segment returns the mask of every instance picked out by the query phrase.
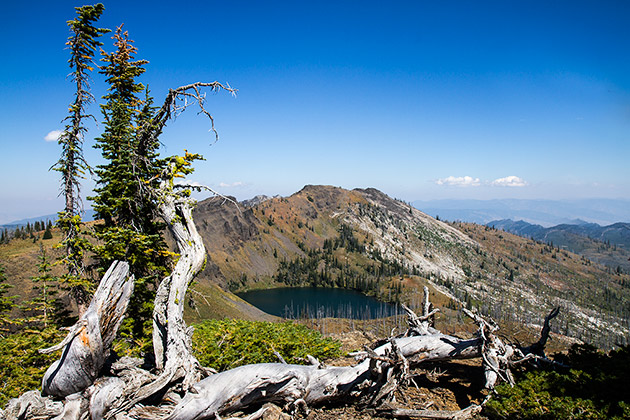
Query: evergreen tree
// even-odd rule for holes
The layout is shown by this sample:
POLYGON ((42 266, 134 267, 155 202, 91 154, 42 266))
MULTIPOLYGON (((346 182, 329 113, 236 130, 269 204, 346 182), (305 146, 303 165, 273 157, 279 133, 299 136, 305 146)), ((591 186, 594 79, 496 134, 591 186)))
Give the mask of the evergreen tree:
POLYGON ((104 224, 95 227, 95 234, 102 244, 96 250, 99 269, 103 272, 112 261, 118 259, 127 261, 136 279, 134 294, 130 303, 129 316, 122 330, 137 339, 141 337, 147 338, 150 330, 155 285, 167 272, 169 252, 162 236, 163 225, 155 220, 157 202, 145 189, 149 181, 157 176, 165 166, 165 162, 158 158, 159 142, 142 136, 142 129, 151 124, 155 112, 148 90, 136 80, 144 71, 145 60, 135 60, 136 48, 120 26, 114 36, 116 51, 109 54, 103 53, 102 61, 107 64, 101 68, 101 73, 105 75, 110 86, 102 110, 106 128, 97 143, 107 164, 96 167, 97 181, 96 195, 92 198, 97 216, 104 220, 104 224), (139 96, 144 90, 144 98, 139 96))
POLYGON ((52 239, 53 237, 52 232, 50 226, 46 227, 43 237, 44 240, 52 239))
POLYGON ((35 284, 34 288, 37 292, 37 296, 23 305, 22 310, 26 315, 25 322, 31 326, 45 329, 51 325, 57 323, 58 319, 55 316, 55 312, 60 305, 57 304, 58 281, 51 273, 51 264, 46 252, 45 247, 40 242, 39 260, 38 269, 39 275, 31 278, 35 284))
POLYGON ((104 45, 97 39, 110 30, 95 27, 94 23, 99 19, 105 7, 101 3, 91 6, 76 7, 77 18, 67 22, 71 32, 66 44, 70 52, 69 66, 72 70, 71 77, 76 86, 74 100, 69 109, 70 115, 66 118, 67 124, 58 141, 62 148, 62 155, 53 168, 61 173, 63 193, 65 197, 65 208, 59 215, 58 225, 64 234, 62 245, 67 249, 64 262, 69 270, 63 281, 71 288, 72 294, 78 305, 80 313, 84 310, 88 302, 88 290, 91 284, 84 278, 84 254, 89 245, 85 239, 80 237, 81 217, 80 181, 89 167, 83 156, 82 144, 84 135, 87 130, 84 124, 85 118, 94 118, 86 112, 88 106, 93 100, 89 84, 89 74, 94 68, 93 55, 99 46, 104 45))

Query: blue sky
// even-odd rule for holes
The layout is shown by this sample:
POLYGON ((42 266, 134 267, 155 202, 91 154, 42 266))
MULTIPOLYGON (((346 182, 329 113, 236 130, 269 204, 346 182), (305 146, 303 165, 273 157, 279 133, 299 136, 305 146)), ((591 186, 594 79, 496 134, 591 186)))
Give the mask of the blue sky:
MULTIPOLYGON (((192 82, 218 80, 238 89, 236 98, 224 93, 209 96, 207 106, 214 116, 221 140, 213 145, 207 121, 191 109, 171 123, 163 135, 163 155, 179 154, 185 149, 205 155, 191 179, 243 200, 257 194, 289 195, 307 184, 329 184, 347 188, 374 187, 406 201, 452 198, 630 198, 630 3, 623 1, 488 2, 484 1, 332 2, 229 1, 184 2, 107 1, 100 25, 113 29, 122 22, 139 49, 138 57, 151 61, 141 81, 148 84, 159 104, 169 88, 192 82)), ((60 129, 73 93, 64 45, 69 33, 65 22, 74 17, 74 6, 85 4, 63 1, 6 2, 2 5, 0 87, 0 145, 1 151, 0 222, 60 211, 59 174, 47 170, 59 158, 60 146, 44 138, 51 131, 60 129)), ((92 125, 85 141, 85 154, 92 166, 101 163, 98 151, 91 147, 103 126, 92 125)), ((93 73, 93 94, 99 99, 107 89, 101 76, 93 73)), ((83 197, 89 195, 93 182, 86 179, 83 197)), ((104 49, 113 50, 107 35, 104 49)), ((91 111, 100 118, 96 104, 91 111)))

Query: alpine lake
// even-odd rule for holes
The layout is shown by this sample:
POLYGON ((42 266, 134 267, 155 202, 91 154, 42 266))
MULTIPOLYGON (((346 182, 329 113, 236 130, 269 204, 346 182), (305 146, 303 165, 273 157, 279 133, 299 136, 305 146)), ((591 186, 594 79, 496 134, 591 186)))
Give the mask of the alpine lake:
POLYGON ((236 294, 241 298, 256 307, 269 314, 289 319, 313 318, 340 318, 364 320, 382 318, 400 314, 401 310, 397 305, 386 303, 352 290, 337 288, 313 287, 284 287, 278 288, 252 290, 236 294))

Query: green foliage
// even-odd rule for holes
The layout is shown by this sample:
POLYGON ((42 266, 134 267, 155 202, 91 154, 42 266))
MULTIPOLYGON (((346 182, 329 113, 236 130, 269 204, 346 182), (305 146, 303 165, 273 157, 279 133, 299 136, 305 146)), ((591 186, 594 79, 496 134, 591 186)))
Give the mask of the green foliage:
POLYGON ((40 331, 28 331, 10 335, 6 337, 0 338, 0 384, 0 407, 4 407, 10 398, 14 398, 29 390, 41 388, 41 382, 43 375, 50 364, 59 358, 59 352, 48 354, 40 354, 37 350, 52 346, 62 341, 65 336, 65 332, 61 332, 55 328, 50 328, 40 331))
POLYGON ((13 322, 12 320, 7 317, 7 315, 15 305, 16 296, 6 296, 7 292, 13 286, 6 282, 6 277, 4 274, 4 267, 0 264, 0 333, 6 332, 6 327, 13 322))
POLYGON ((25 317, 21 320, 23 329, 28 328, 46 329, 51 326, 63 326, 69 324, 69 311, 58 297, 59 279, 51 274, 51 264, 46 252, 46 248, 40 242, 39 260, 38 269, 39 275, 31 278, 34 283, 33 289, 38 293, 32 300, 24 302, 20 307, 25 317))
POLYGON ((44 232, 43 237, 44 240, 48 240, 53 238, 52 232, 50 228, 51 227, 47 227, 44 232))
POLYGON ((340 356, 340 343, 332 339, 323 337, 319 332, 309 329, 302 325, 289 322, 277 323, 226 319, 205 321, 195 327, 193 338, 193 352, 202 365, 211 367, 220 371, 247 364, 270 362, 278 362, 278 358, 272 352, 276 351, 289 363, 303 363, 308 354, 321 360, 340 356))
MULTIPOLYGON (((82 148, 84 135, 87 131, 83 120, 94 117, 86 112, 87 107, 94 99, 89 86, 89 74, 95 66, 93 59, 96 49, 102 45, 98 38, 110 30, 102 28, 97 28, 93 25, 100 17, 105 9, 101 3, 74 8, 78 16, 73 20, 67 22, 71 32, 66 44, 70 52, 69 66, 72 70, 71 77, 76 86, 74 100, 70 105, 65 128, 58 141, 62 148, 61 157, 52 168, 61 173, 61 182, 65 200, 65 208, 59 215, 58 225, 63 233, 62 246, 66 248, 66 256, 63 261, 67 266, 68 270, 66 278, 72 291, 72 295, 80 306, 86 304, 89 284, 80 279, 84 276, 83 264, 85 250, 88 249, 85 238, 80 238, 81 222, 79 212, 81 207, 80 190, 80 179, 85 178, 85 172, 91 170, 84 157, 82 148)), ((51 239, 52 235, 48 226, 43 239, 51 239)))
POLYGON ((564 371, 555 371, 549 370, 528 372, 517 380, 517 385, 511 389, 507 384, 497 387, 498 397, 487 404, 486 415, 492 419, 512 418, 517 419, 568 419, 572 418, 589 419, 613 419, 630 418, 630 391, 627 386, 627 379, 630 374, 630 347, 624 347, 607 355, 596 351, 594 347, 587 345, 574 345, 568 355, 559 358, 572 367, 564 371))
POLYGON ((67 266, 67 273, 61 276, 59 280, 63 287, 70 290, 71 294, 78 304, 83 305, 87 305, 89 300, 89 294, 95 290, 95 283, 85 275, 85 260, 88 253, 94 248, 82 230, 83 224, 80 215, 72 215, 65 211, 58 213, 59 217, 57 221, 57 225, 61 231, 66 233, 64 239, 60 242, 58 246, 66 249, 66 253, 58 262, 67 266))
POLYGON ((167 274, 171 256, 162 235, 164 225, 156 220, 157 199, 148 191, 148 183, 162 172, 166 164, 164 160, 158 159, 159 142, 154 137, 143 135, 151 128, 155 110, 148 90, 135 80, 146 71, 143 66, 147 61, 133 59, 137 50, 120 26, 114 36, 116 51, 112 53, 103 53, 101 74, 106 76, 109 87, 102 110, 105 123, 104 133, 98 138, 96 147, 101 149, 105 164, 98 166, 95 172, 98 176, 93 205, 98 217, 104 219, 104 224, 95 226, 95 235, 101 244, 95 249, 98 271, 102 275, 114 260, 124 260, 129 263, 131 272, 135 277, 134 293, 129 304, 128 317, 121 329, 122 341, 118 343, 121 353, 131 354, 135 351, 144 352, 150 350, 151 321, 154 293, 157 282, 167 274), (132 350, 138 344, 140 349, 132 350), (144 90, 144 97, 139 96, 144 90))
MULTIPOLYGON (((290 286, 337 287, 350 289, 385 299, 385 296, 380 296, 381 278, 410 273, 408 268, 396 260, 392 261, 384 257, 377 251, 368 252, 365 246, 355 235, 351 227, 345 224, 341 224, 338 229, 340 235, 335 238, 325 240, 322 249, 309 249, 302 243, 297 244, 306 255, 297 257, 291 260, 281 259, 276 273, 273 277, 275 281, 284 283, 290 286)), ((397 301, 399 296, 398 290, 394 295, 388 297, 393 301, 397 301)), ((233 282, 229 285, 233 288, 239 288, 240 284, 233 282)))
POLYGON ((89 85, 89 74, 95 66, 93 60, 96 49, 102 45, 98 38, 110 30, 102 28, 97 28, 93 25, 100 17, 104 10, 104 5, 100 4, 84 6, 75 8, 78 16, 74 19, 67 22, 71 32, 66 44, 70 52, 69 66, 72 70, 71 77, 76 86, 74 102, 69 107, 70 115, 66 118, 67 124, 58 141, 62 148, 62 154, 59 160, 52 168, 62 174, 62 186, 66 200, 65 212, 70 216, 75 215, 78 208, 80 186, 79 181, 89 167, 83 156, 82 146, 84 134, 87 130, 83 123, 84 118, 94 118, 85 112, 87 107, 93 100, 89 85))

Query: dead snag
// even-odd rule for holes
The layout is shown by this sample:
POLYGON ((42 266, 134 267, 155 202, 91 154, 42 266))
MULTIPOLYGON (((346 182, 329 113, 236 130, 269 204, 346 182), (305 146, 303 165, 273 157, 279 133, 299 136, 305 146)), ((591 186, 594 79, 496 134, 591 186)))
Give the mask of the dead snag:
POLYGON ((101 281, 87 310, 80 319, 70 330, 66 338, 59 345, 46 349, 40 350, 41 353, 48 353, 63 348, 62 356, 47 369, 42 382, 43 394, 58 397, 64 397, 82 391, 91 385, 99 375, 125 313, 133 288, 133 276, 129 276, 129 267, 126 262, 114 261, 101 281))

